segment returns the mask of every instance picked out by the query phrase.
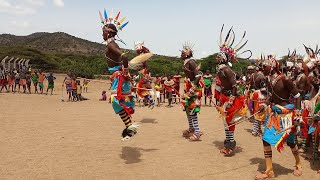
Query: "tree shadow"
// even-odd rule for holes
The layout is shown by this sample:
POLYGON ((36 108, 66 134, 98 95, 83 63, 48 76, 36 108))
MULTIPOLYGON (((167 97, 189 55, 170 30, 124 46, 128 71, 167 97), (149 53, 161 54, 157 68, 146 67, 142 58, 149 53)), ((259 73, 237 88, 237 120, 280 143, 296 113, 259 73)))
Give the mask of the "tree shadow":
POLYGON ((142 119, 140 122, 142 123, 149 124, 155 124, 159 123, 155 120, 157 119, 148 118, 144 118, 146 119, 142 119))
MULTIPOLYGON (((213 144, 220 152, 221 148, 222 150, 224 146, 224 141, 214 141, 213 144)), ((243 152, 243 148, 239 146, 236 146, 236 148, 232 153, 232 154, 228 156, 224 156, 227 157, 232 157, 236 155, 238 153, 243 152)))
POLYGON ((138 163, 142 161, 141 156, 144 155, 140 152, 150 152, 155 151, 160 149, 149 149, 137 148, 125 146, 126 147, 122 147, 122 153, 119 155, 121 159, 125 160, 125 164, 129 164, 138 163))
MULTIPOLYGON (((289 169, 278 164, 273 162, 273 168, 276 173, 277 177, 279 175, 286 175, 291 174, 293 173, 293 169, 289 169)), ((255 158, 250 159, 251 165, 255 165, 258 164, 258 168, 257 171, 261 172, 265 170, 265 159, 255 157, 255 158)))

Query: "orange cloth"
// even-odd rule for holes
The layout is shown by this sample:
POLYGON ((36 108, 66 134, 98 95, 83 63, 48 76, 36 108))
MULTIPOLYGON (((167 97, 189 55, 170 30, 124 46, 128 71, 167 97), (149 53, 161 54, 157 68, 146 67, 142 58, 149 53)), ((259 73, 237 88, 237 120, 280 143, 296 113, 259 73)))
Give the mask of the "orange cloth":
POLYGON ((39 72, 38 77, 38 81, 39 83, 43 83, 45 78, 45 75, 44 74, 40 74, 39 72))
POLYGON ((77 89, 77 85, 75 80, 72 80, 71 85, 72 89, 75 90, 77 89))

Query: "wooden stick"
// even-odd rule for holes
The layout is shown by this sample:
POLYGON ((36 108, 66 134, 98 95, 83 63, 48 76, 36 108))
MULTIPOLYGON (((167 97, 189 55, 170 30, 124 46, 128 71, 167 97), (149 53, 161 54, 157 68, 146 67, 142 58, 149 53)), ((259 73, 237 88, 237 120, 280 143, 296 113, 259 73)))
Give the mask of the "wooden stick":
POLYGON ((255 115, 258 113, 256 113, 248 117, 243 118, 245 117, 241 117, 241 119, 237 121, 226 127, 222 128, 212 131, 212 132, 216 132, 226 129, 226 128, 230 128, 232 126, 237 125, 249 119, 255 115))
POLYGON ((293 125, 287 128, 282 130, 275 133, 273 134, 276 135, 277 135, 291 129, 295 127, 295 125, 293 125))
POLYGON ((137 89, 144 90, 153 91, 153 89, 142 88, 134 87, 132 88, 137 89))

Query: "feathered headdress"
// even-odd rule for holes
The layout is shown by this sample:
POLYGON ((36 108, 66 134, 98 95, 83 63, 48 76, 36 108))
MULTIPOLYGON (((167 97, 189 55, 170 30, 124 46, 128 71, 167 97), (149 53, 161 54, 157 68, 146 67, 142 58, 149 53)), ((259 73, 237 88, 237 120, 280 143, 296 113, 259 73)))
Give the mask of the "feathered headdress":
POLYGON ((188 57, 193 57, 193 52, 194 44, 188 41, 186 42, 181 46, 183 47, 181 51, 181 52, 187 56, 188 57))
POLYGON ((246 33, 246 31, 244 31, 244 33, 242 37, 239 42, 235 45, 234 44, 236 35, 235 34, 233 30, 233 27, 230 28, 224 40, 224 42, 222 38, 223 34, 224 25, 223 25, 220 32, 220 44, 219 42, 220 51, 219 55, 224 59, 229 62, 232 61, 237 61, 237 57, 246 53, 249 53, 249 56, 246 58, 244 59, 249 59, 252 55, 252 54, 251 50, 247 50, 240 52, 241 49, 247 44, 248 40, 247 39, 244 43, 243 41, 245 37, 246 33))
POLYGON ((275 57, 276 56, 270 55, 268 55, 267 58, 264 59, 263 64, 268 66, 275 67, 276 67, 278 63, 275 57))
POLYGON ((258 67, 260 67, 263 62, 264 62, 266 58, 262 53, 259 58, 258 56, 254 61, 254 64, 258 67))
POLYGON ((120 19, 120 10, 115 17, 108 17, 108 15, 106 9, 104 9, 104 12, 102 16, 102 14, 99 10, 99 14, 102 25, 102 27, 108 27, 108 25, 112 24, 116 27, 116 31, 122 30, 125 26, 126 27, 129 22, 130 21, 128 21, 124 23, 124 22, 126 18, 127 17, 122 17, 124 18, 120 19))
POLYGON ((313 63, 317 61, 320 61, 320 50, 318 48, 318 44, 314 50, 312 48, 308 47, 307 46, 303 44, 303 45, 305 49, 307 54, 305 55, 304 60, 304 61, 307 65, 308 67, 308 63, 310 66, 310 63, 313 63))

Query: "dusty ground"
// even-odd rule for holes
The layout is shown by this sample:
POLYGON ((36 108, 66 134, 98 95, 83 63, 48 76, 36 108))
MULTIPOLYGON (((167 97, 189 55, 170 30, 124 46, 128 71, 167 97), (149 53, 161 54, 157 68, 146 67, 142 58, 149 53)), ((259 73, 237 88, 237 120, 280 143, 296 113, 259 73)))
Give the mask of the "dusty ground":
MULTIPOLYGON (((200 142, 191 142, 181 137, 181 131, 188 126, 184 113, 178 105, 170 109, 163 106, 159 108, 150 109, 137 107, 134 119, 142 124, 138 133, 134 138, 127 142, 120 141, 120 134, 124 126, 118 116, 114 114, 111 105, 106 102, 99 102, 101 90, 106 90, 110 87, 107 83, 93 82, 89 84, 89 93, 82 94, 92 100, 81 102, 60 102, 62 77, 59 76, 56 86, 57 88, 54 96, 17 94, 0 94, 0 179, 144 179, 148 180, 153 179, 252 179, 257 172, 264 169, 263 150, 261 140, 251 136, 250 131, 252 125, 247 122, 237 126, 236 133, 236 139, 239 147, 234 157, 224 157, 218 152, 223 145, 224 131, 214 131, 223 127, 217 118, 217 112, 211 107, 203 107, 199 116, 201 129, 205 134, 200 142)), ((292 175, 294 162, 289 148, 287 146, 285 151, 281 154, 274 150, 274 169, 278 179, 320 179, 315 170, 319 168, 320 161, 314 166, 308 161, 303 159, 304 174, 302 178, 296 178, 292 175)))

